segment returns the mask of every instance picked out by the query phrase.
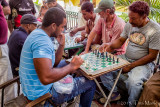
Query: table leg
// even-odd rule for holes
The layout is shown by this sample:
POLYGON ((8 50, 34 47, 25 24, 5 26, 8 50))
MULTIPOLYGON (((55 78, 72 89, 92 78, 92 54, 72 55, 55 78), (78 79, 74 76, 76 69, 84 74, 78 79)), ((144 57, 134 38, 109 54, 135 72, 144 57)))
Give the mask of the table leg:
POLYGON ((122 71, 122 67, 118 74, 113 86, 109 94, 106 102, 104 106, 105 107, 106 107, 109 101, 115 87, 119 79, 120 75, 122 71))
POLYGON ((76 53, 76 55, 78 55, 83 51, 84 47, 81 47, 81 49, 80 47, 76 53))
MULTIPOLYGON (((99 89, 103 95, 104 98, 107 99, 107 97, 99 83, 95 77, 94 80, 99 89)), ((111 104, 109 102, 109 107, 111 107, 111 104)))

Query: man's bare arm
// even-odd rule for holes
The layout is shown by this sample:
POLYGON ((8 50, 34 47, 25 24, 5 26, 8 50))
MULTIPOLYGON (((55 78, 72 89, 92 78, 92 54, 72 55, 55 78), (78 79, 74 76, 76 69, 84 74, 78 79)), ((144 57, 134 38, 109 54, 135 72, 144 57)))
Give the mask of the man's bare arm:
POLYGON ((86 47, 84 52, 87 53, 88 53, 89 49, 94 38, 97 34, 94 30, 92 30, 89 35, 88 38, 86 47))
POLYGON ((111 52, 115 49, 117 49, 121 47, 125 42, 127 39, 122 37, 119 37, 119 38, 115 40, 111 43, 103 43, 99 48, 100 53, 101 52, 106 52, 104 51, 111 52))
POLYGON ((42 84, 46 85, 57 81, 61 79, 67 75, 68 74, 79 68, 80 66, 83 62, 83 61, 79 56, 75 56, 71 62, 71 63, 64 67, 60 68, 53 68, 52 65, 52 60, 47 58, 34 58, 33 60, 35 68, 35 69, 40 80, 42 84))
POLYGON ((82 31, 85 30, 85 26, 84 26, 77 28, 73 29, 70 33, 70 36, 74 36, 78 31, 82 31))
POLYGON ((111 49, 118 49, 124 44, 127 39, 122 37, 119 37, 119 38, 113 41, 110 46, 111 49))
POLYGON ((56 38, 59 44, 59 46, 56 52, 55 57, 56 57, 54 66, 57 66, 61 60, 62 58, 63 53, 65 45, 65 36, 66 35, 62 34, 60 35, 56 38))
POLYGON ((157 56, 159 50, 149 49, 149 54, 138 60, 123 68, 123 72, 128 72, 135 67, 139 66, 144 65, 151 62, 155 60, 157 56))

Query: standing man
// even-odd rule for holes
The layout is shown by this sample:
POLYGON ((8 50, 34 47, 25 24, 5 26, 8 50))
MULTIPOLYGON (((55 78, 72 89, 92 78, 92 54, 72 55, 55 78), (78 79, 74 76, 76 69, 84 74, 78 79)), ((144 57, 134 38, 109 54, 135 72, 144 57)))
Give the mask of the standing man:
MULTIPOLYGON (((0 6, 0 33, 1 31, 0 36, 0 84, 2 84, 13 78, 13 76, 11 70, 10 63, 8 55, 7 37, 8 35, 8 28, 6 20, 4 16, 3 10, 1 4, 0 6)), ((14 98, 15 96, 14 92, 14 88, 13 85, 11 85, 5 89, 4 98, 5 98, 4 101, 5 102, 14 98)), ((1 98, 1 94, 0 92, 0 96, 1 98)), ((1 99, 0 101, 1 103, 1 99)))
POLYGON ((21 20, 20 24, 21 22, 21 26, 17 29, 13 31, 10 37, 8 42, 9 52, 9 56, 11 64, 12 72, 14 77, 17 76, 19 76, 18 69, 19 68, 20 56, 23 45, 27 37, 33 30, 37 28, 38 21, 37 20, 35 16, 31 14, 26 14, 22 16, 21 20))
POLYGON ((0 0, 0 3, 3 7, 3 11, 4 15, 8 15, 12 13, 11 12, 9 5, 6 0, 0 0))
POLYGON ((35 11, 33 0, 10 0, 9 3, 9 5, 11 9, 11 13, 8 18, 8 26, 11 33, 12 33, 13 29, 18 28, 20 25, 20 21, 23 15, 26 14, 33 14, 33 16, 36 12, 36 9, 35 11))
MULTIPOLYGON (((152 76, 153 71, 154 67, 153 61, 156 59, 158 52, 160 49, 160 26, 156 23, 148 18, 149 12, 150 11, 149 6, 146 2, 142 1, 136 1, 129 6, 129 11, 128 15, 129 17, 129 21, 126 25, 121 35, 121 37, 114 41, 110 44, 109 45, 107 44, 103 45, 100 49, 100 51, 105 50, 109 51, 111 50, 120 48, 125 42, 129 38, 129 42, 126 51, 125 55, 120 56, 126 60, 130 62, 131 64, 123 68, 123 73, 127 73, 127 79, 123 81, 125 82, 129 97, 128 99, 129 105, 131 107, 135 107, 141 93, 144 82, 148 80, 150 76, 152 76)), ((117 72, 111 72, 101 76, 101 80, 106 82, 102 83, 110 90, 111 85, 112 84, 106 81, 110 81, 117 72)), ((115 89, 114 92, 118 91, 119 90, 115 89)))
MULTIPOLYGON (((20 64, 20 68, 19 73, 22 87, 22 91, 24 95, 25 96, 30 100, 34 100, 45 94, 49 92, 53 95, 52 96, 51 100, 56 104, 61 104, 66 101, 67 101, 80 94, 81 94, 80 102, 80 106, 83 107, 90 107, 94 94, 95 89, 95 85, 94 81, 89 80, 84 77, 79 77, 75 78, 71 81, 74 85, 73 89, 72 89, 70 94, 64 94, 56 91, 56 90, 53 85, 54 83, 55 82, 61 79, 67 75, 71 73, 73 73, 80 67, 83 62, 83 61, 79 56, 75 56, 72 60, 68 65, 62 67, 61 62, 63 52, 65 44, 65 38, 64 34, 60 33, 64 30, 64 26, 66 25, 66 16, 65 12, 60 9, 56 7, 53 7, 48 10, 44 16, 41 29, 37 29, 32 32, 27 38, 25 42, 21 53, 20 64), (53 44, 50 38, 51 36, 56 37, 59 44, 59 47, 55 53, 53 44), (58 66, 60 68, 57 68, 57 64, 58 66)), ((47 106, 48 102, 46 102, 47 106)))
MULTIPOLYGON (((88 53, 90 47, 93 40, 96 34, 98 36, 96 37, 102 38, 98 40, 102 40, 102 43, 112 43, 114 40, 119 38, 121 33, 122 33, 123 29, 125 25, 125 22, 115 14, 115 12, 114 1, 112 0, 101 0, 98 7, 95 11, 97 13, 99 13, 100 17, 97 23, 94 27, 90 34, 89 34, 86 47, 84 52, 82 53, 88 53)), ((125 46, 123 45, 120 49, 116 49, 117 53, 115 54, 124 54, 125 52, 125 46)))

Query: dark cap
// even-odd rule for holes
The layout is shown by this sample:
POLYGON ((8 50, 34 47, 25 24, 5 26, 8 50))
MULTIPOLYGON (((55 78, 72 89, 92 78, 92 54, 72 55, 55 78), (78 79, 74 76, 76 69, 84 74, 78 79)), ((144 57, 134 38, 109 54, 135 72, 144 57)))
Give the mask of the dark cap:
POLYGON ((114 1, 112 0, 101 0, 99 4, 97 10, 96 8, 94 12, 97 13, 98 13, 104 10, 112 8, 114 5, 114 1))
POLYGON ((56 2, 56 0, 46 0, 46 3, 52 2, 56 2))
POLYGON ((23 24, 38 24, 38 25, 42 23, 38 21, 34 15, 30 14, 26 14, 22 16, 20 23, 23 24))

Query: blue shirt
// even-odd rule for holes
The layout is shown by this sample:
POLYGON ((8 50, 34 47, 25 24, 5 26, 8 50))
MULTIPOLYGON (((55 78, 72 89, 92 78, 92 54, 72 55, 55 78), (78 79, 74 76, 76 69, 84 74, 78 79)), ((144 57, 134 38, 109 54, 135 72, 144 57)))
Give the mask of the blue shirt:
POLYGON ((41 29, 36 29, 30 34, 26 40, 22 49, 20 61, 20 67, 19 71, 21 86, 22 84, 22 89, 24 96, 25 96, 30 100, 34 100, 45 94, 49 92, 53 84, 43 85, 40 81, 36 72, 35 69, 33 62, 33 58, 48 58, 52 60, 52 66, 54 65, 55 61, 55 53, 52 41, 51 40, 47 34, 41 29))
POLYGON ((18 27, 20 28, 14 30, 11 35, 8 42, 9 53, 9 57, 11 64, 12 71, 13 75, 18 76, 18 71, 14 70, 18 67, 19 67, 20 60, 20 56, 23 45, 28 35, 25 29, 21 27, 18 27))

